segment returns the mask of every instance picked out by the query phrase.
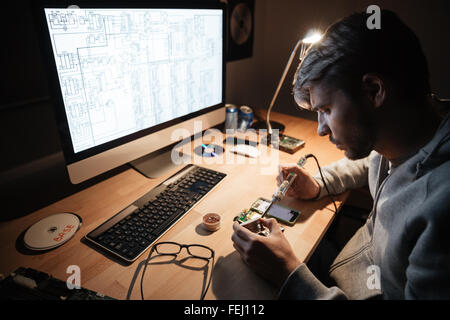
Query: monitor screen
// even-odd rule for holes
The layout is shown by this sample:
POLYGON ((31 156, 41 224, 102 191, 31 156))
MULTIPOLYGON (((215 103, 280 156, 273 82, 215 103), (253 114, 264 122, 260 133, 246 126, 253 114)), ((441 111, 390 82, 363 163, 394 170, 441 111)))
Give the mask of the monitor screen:
POLYGON ((44 8, 45 15, 59 83, 72 150, 72 156, 117 140, 199 112, 203 109, 223 103, 223 10, 215 9, 143 8, 44 8))

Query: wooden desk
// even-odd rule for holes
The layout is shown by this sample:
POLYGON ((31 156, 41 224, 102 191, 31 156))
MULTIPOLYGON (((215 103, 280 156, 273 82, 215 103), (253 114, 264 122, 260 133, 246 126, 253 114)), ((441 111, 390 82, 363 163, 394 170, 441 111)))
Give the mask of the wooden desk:
MULTIPOLYGON (((82 239, 87 233, 178 170, 157 179, 147 179, 132 168, 104 181, 26 216, 0 224, 0 272, 6 275, 20 266, 29 267, 48 273, 64 281, 71 275, 65 272, 70 265, 78 265, 81 271, 81 286, 120 299, 140 299, 140 275, 136 276, 148 251, 132 264, 126 265, 114 260, 88 245, 82 239), (74 238, 62 246, 42 254, 31 254, 19 249, 18 239, 29 226, 47 216, 59 212, 74 212, 83 218, 83 225, 74 238)), ((236 163, 200 163, 200 165, 226 173, 224 181, 159 240, 174 241, 187 244, 197 243, 207 245, 215 250, 216 261, 211 286, 205 299, 274 299, 278 291, 247 267, 233 247, 231 239, 233 219, 242 209, 247 208, 259 197, 270 198, 276 188, 276 172, 262 174, 262 168, 269 169, 270 164, 250 163, 251 159, 234 155, 236 163), (216 212, 222 216, 222 227, 212 234, 201 227, 203 213, 216 212)), ((144 294, 146 299, 199 299, 205 278, 203 265, 189 265, 198 262, 191 259, 184 261, 185 250, 176 259, 182 263, 156 258, 148 266, 144 283, 144 294)), ((301 216, 294 227, 285 226, 285 234, 300 259, 307 261, 334 218, 333 207, 328 197, 318 201, 302 201, 291 199, 283 200, 290 206, 301 211, 301 216)), ((279 163, 295 163, 303 154, 314 153, 323 167, 343 157, 343 153, 330 143, 327 137, 317 136, 317 122, 280 114, 273 113, 272 118, 286 125, 286 134, 306 140, 306 146, 293 155, 279 151, 279 163)), ((313 174, 318 170, 313 160, 304 167, 313 174)), ((345 200, 347 194, 335 198, 339 206, 345 200)), ((210 136, 205 136, 202 142, 211 142, 210 136)), ((222 160, 233 155, 225 151, 222 160)), ((192 157, 194 163, 204 160, 192 157)))

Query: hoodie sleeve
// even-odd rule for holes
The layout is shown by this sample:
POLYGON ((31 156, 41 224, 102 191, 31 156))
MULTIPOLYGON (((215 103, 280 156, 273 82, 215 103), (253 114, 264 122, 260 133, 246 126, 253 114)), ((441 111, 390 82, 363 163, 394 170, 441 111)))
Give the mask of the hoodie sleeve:
MULTIPOLYGON (((348 190, 363 187, 368 184, 368 174, 370 161, 377 153, 373 151, 368 157, 357 160, 350 160, 347 158, 343 158, 328 166, 322 168, 323 175, 331 194, 335 195, 340 194, 348 190)), ((320 194, 318 195, 317 200, 327 195, 327 192, 319 172, 313 177, 317 181, 321 188, 320 194)))
POLYGON ((348 299, 342 290, 335 286, 330 288, 327 287, 319 281, 303 262, 296 270, 295 270, 290 274, 280 290, 278 298, 282 300, 288 299, 311 300, 346 300, 348 299))
POLYGON ((449 231, 450 221, 450 185, 447 183, 450 176, 450 161, 442 167, 442 170, 437 171, 430 177, 427 189, 427 198, 414 214, 413 212, 407 226, 407 231, 410 236, 410 241, 412 248, 408 258, 409 263, 406 272, 405 299, 450 299, 450 235, 449 231))

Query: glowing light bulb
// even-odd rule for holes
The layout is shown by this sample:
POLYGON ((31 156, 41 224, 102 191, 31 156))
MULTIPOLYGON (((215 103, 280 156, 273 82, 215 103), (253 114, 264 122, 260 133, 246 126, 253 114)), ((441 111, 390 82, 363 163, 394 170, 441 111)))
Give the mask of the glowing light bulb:
POLYGON ((312 44, 317 42, 321 40, 323 35, 319 32, 315 32, 310 35, 305 37, 302 41, 304 43, 308 44, 312 44))

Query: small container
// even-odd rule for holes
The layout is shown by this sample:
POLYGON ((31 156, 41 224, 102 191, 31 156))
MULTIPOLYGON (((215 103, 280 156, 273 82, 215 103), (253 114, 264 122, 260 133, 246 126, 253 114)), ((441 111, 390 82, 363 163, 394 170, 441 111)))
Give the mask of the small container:
POLYGON ((208 213, 203 216, 203 224, 206 229, 210 231, 215 231, 219 229, 220 228, 221 220, 221 216, 215 213, 208 213))

